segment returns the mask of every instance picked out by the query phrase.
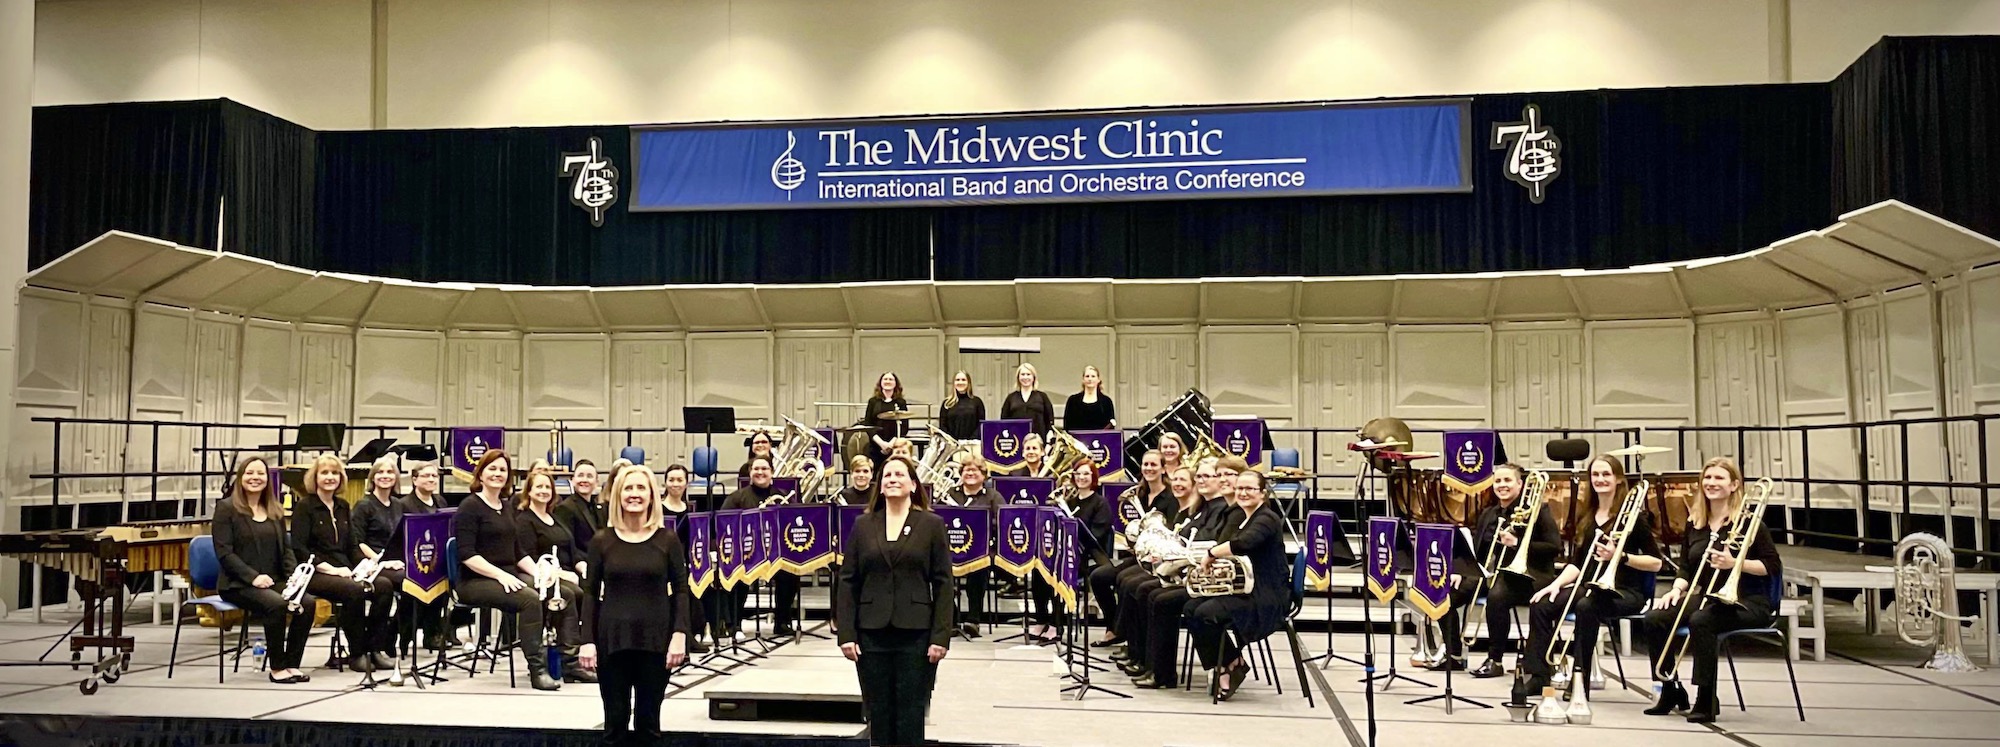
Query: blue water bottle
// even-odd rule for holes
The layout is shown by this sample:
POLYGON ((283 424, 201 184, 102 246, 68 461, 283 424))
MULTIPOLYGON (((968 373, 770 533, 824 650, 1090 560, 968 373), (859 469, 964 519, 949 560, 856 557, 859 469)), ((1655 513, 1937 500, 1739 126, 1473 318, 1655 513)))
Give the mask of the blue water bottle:
POLYGON ((266 655, 266 643, 264 637, 260 636, 254 639, 252 649, 253 657, 259 669, 263 669, 266 655))

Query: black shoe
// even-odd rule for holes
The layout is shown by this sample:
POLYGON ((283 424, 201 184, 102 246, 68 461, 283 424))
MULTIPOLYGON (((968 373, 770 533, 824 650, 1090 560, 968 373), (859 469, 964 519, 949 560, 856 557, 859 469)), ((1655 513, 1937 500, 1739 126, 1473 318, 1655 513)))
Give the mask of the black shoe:
POLYGON ((1659 697, 1655 704, 1643 711, 1646 715, 1657 716, 1667 715, 1676 711, 1685 710, 1690 706, 1687 693, 1680 683, 1671 681, 1662 683, 1659 697))
POLYGON ((1505 669, 1496 659, 1488 658, 1477 667, 1470 670, 1468 674, 1475 678, 1482 679, 1499 677, 1505 674, 1505 669))
POLYGON ((598 682, 598 675, 594 672, 584 669, 580 666, 572 666, 565 664, 563 675, 563 682, 587 684, 598 682))
POLYGON ((773 637, 792 637, 796 634, 794 627, 790 625, 778 625, 773 628, 773 637))
POLYGON ((558 691, 561 687, 561 683, 549 675, 545 668, 535 668, 530 670, 529 675, 530 681, 533 688, 540 691, 558 691))
POLYGON ((976 624, 968 622, 966 623, 961 623, 958 629, 960 636, 969 641, 979 639, 980 635, 976 624))
POLYGON ((1089 646, 1092 648, 1104 648, 1121 645, 1125 642, 1121 639, 1102 639, 1090 642, 1089 646))
POLYGON ((296 675, 282 678, 273 676, 269 677, 269 681, 274 684, 289 685, 294 684, 298 684, 302 682, 301 675, 296 675))
POLYGON ((375 671, 374 663, 369 655, 355 655, 348 658, 344 663, 345 667, 350 671, 363 673, 375 671))
POLYGON ((1466 665, 1463 659, 1451 656, 1446 656, 1425 667, 1429 671, 1437 672, 1454 671, 1466 671, 1466 665))
POLYGON ((1706 687, 1699 687, 1697 691, 1697 696, 1686 717, 1687 721, 1691 723, 1714 723, 1717 719, 1719 708, 1716 695, 1706 687))
POLYGON ((705 641, 700 639, 694 639, 689 641, 688 646, 688 652, 691 654, 704 654, 710 652, 711 648, 709 644, 705 641))
POLYGON ((1171 689, 1173 685, 1159 683, 1155 677, 1150 673, 1145 676, 1134 680, 1133 686, 1144 689, 1171 689))
POLYGON ((396 667, 396 660, 394 656, 385 652, 377 652, 372 654, 370 658, 374 668, 377 671, 394 671, 396 667))
POLYGON ((443 650, 446 644, 444 637, 440 634, 430 634, 425 637, 423 646, 426 650, 435 651, 443 650))

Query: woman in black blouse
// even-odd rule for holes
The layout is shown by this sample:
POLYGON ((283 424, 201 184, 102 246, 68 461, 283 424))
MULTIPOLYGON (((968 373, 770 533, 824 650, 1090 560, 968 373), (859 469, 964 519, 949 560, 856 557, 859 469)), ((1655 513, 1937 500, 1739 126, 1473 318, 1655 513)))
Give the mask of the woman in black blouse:
POLYGON ((646 744, 656 744, 661 737, 660 712, 671 672, 685 663, 690 629, 691 596, 685 547, 676 532, 663 531, 663 501, 655 496, 655 485, 649 469, 627 469, 615 475, 609 493, 616 497, 616 509, 605 531, 598 533, 589 546, 587 563, 595 572, 588 576, 583 596, 581 665, 598 673, 608 744, 620 744, 634 733, 646 744))
POLYGON ((874 468, 871 460, 865 455, 856 455, 849 463, 849 485, 836 494, 835 501, 838 505, 849 506, 859 506, 867 503, 872 492, 874 468))
POLYGON ((517 648, 523 652, 531 684, 536 690, 551 691, 560 689, 561 683, 548 676, 546 655, 542 655, 545 607, 530 583, 534 560, 511 516, 512 459, 501 449, 488 449, 472 470, 479 489, 461 502, 453 519, 453 533, 458 561, 464 570, 455 594, 462 606, 491 608, 516 615, 517 648))
POLYGON ((1568 566, 1530 598, 1531 616, 1529 647, 1521 658, 1522 668, 1530 676, 1519 685, 1526 693, 1541 692, 1554 674, 1547 654, 1566 606, 1573 612, 1574 669, 1581 674, 1590 671, 1600 628, 1605 621, 1637 613, 1652 596, 1653 589, 1644 586, 1642 574, 1658 572, 1664 565, 1649 515, 1641 509, 1624 544, 1622 562, 1615 575, 1614 590, 1592 589, 1589 579, 1580 579, 1580 565, 1594 555, 1599 564, 1612 556, 1609 535, 1621 505, 1632 487, 1628 485, 1620 461, 1600 454, 1589 462, 1590 486, 1579 505, 1580 526, 1573 527, 1568 566), (1571 596, 1583 594, 1571 605, 1571 596))
POLYGON ((983 401, 974 394, 972 382, 967 372, 961 370, 954 374, 952 388, 943 402, 937 421, 938 429, 951 438, 962 441, 978 440, 979 436, 979 424, 987 418, 983 401))
POLYGON ((1031 421, 1030 433, 1047 436, 1053 424, 1054 408, 1047 395, 1036 388, 1037 372, 1033 364, 1023 363, 1017 370, 1017 388, 1006 397, 1001 408, 1000 419, 1026 419, 1031 421))
POLYGON ((386 614, 368 614, 367 606, 379 605, 378 610, 392 605, 397 588, 379 574, 371 581, 358 581, 353 570, 362 558, 349 504, 337 495, 346 480, 342 459, 325 453, 314 460, 306 477, 306 484, 314 488, 313 494, 295 502, 291 530, 292 541, 298 551, 313 557, 315 571, 307 587, 315 596, 333 601, 338 607, 339 626, 349 648, 346 666, 354 671, 393 670, 394 657, 379 652, 383 632, 389 630, 386 614))
POLYGON ((555 492, 553 476, 545 472, 531 472, 527 477, 514 516, 515 525, 528 555, 536 560, 553 551, 557 559, 558 594, 563 600, 563 609, 549 612, 545 624, 556 631, 558 645, 562 653, 562 676, 564 682, 587 683, 596 681, 596 675, 577 665, 578 623, 575 611, 581 592, 581 577, 588 575, 587 563, 580 555, 570 528, 550 514, 555 492))
POLYGON ((924 722, 939 662, 947 655, 952 631, 952 567, 944 523, 929 508, 914 480, 915 465, 907 459, 891 458, 884 464, 877 493, 845 539, 845 560, 836 594, 837 635, 843 655, 855 663, 869 717, 871 745, 924 745, 924 722))
MULTIPOLYGON (((1717 678, 1718 633, 1771 625, 1777 601, 1770 597, 1770 578, 1782 575, 1782 561, 1768 531, 1764 531, 1761 521, 1752 521, 1749 551, 1742 563, 1742 576, 1736 588, 1738 604, 1709 603, 1687 615, 1682 622, 1689 632, 1687 655, 1693 659, 1693 679, 1697 693, 1691 709, 1687 693, 1676 678, 1662 682, 1660 699, 1644 713, 1662 715, 1688 708, 1687 722, 1710 723, 1718 717, 1717 678)), ((1690 503, 1690 524, 1684 540, 1682 559, 1672 590, 1659 600, 1644 621, 1644 637, 1657 679, 1661 653, 1675 637, 1673 624, 1699 568, 1710 568, 1712 584, 1701 593, 1719 591, 1737 564, 1726 537, 1719 539, 1744 501, 1742 475, 1734 461, 1722 456, 1707 461, 1700 478, 1705 500, 1690 503)))
POLYGON ((1192 645, 1206 670, 1212 673, 1211 686, 1222 701, 1236 693, 1249 669, 1241 658, 1237 642, 1261 640, 1282 625, 1290 597, 1290 564, 1286 562, 1284 543, 1286 523, 1277 504, 1266 501, 1266 477, 1253 469, 1236 476, 1233 487, 1238 510, 1222 512, 1215 537, 1216 544, 1209 549, 1204 565, 1226 557, 1248 558, 1255 578, 1250 595, 1209 597, 1190 601, 1186 613, 1192 645))
MULTIPOLYGON (((1503 520, 1510 520, 1524 489, 1525 470, 1517 464, 1507 463, 1495 467, 1493 492, 1497 502, 1480 513, 1475 522, 1474 552, 1484 553, 1497 544, 1511 548, 1526 542, 1526 576, 1502 571, 1488 585, 1485 615, 1487 636, 1490 642, 1485 661, 1470 672, 1474 678, 1498 677, 1506 671, 1500 661, 1513 646, 1512 623, 1514 611, 1524 605, 1533 592, 1553 579, 1555 561, 1561 550, 1561 538, 1554 510, 1542 510, 1523 537, 1502 529, 1503 520)), ((1448 647, 1456 655, 1462 655, 1462 611, 1472 602, 1469 587, 1462 591, 1455 588, 1452 610, 1440 621, 1448 647)), ((1467 587, 1476 585, 1478 578, 1461 571, 1459 583, 1467 587)))
MULTIPOLYGON (((401 514, 406 515, 420 515, 436 513, 445 507, 440 495, 441 469, 435 461, 418 464, 410 473, 411 491, 401 498, 401 514)), ((443 633, 443 611, 448 601, 447 596, 441 595, 429 603, 418 606, 413 610, 416 629, 422 632, 424 648, 435 651, 447 646, 457 648, 456 638, 447 638, 443 633)), ((419 604, 414 598, 399 599, 399 604, 419 604)))
POLYGON ((401 596, 394 590, 399 590, 405 577, 403 552, 400 531, 404 503, 395 491, 400 481, 399 456, 387 455, 376 460, 371 467, 369 491, 352 509, 354 532, 358 540, 358 550, 362 557, 376 562, 380 567, 378 578, 385 579, 391 591, 386 602, 371 605, 368 627, 379 637, 368 650, 377 669, 392 669, 396 658, 396 641, 398 629, 394 623, 393 608, 401 596))
POLYGON ((299 563, 282 528, 283 510, 272 483, 267 462, 260 456, 240 460, 229 496, 216 505, 212 521, 212 542, 221 568, 217 592, 224 600, 244 610, 248 617, 262 621, 268 646, 268 677, 275 684, 295 684, 310 680, 300 669, 317 599, 309 593, 300 598, 301 613, 292 614, 280 591, 299 563))
POLYGON ((882 414, 890 412, 903 412, 909 410, 898 376, 892 372, 885 372, 880 377, 866 408, 864 423, 875 428, 870 440, 869 454, 873 463, 878 467, 890 452, 894 441, 907 436, 909 421, 901 419, 883 419, 882 414))
POLYGON ((738 471, 739 485, 744 484, 749 476, 750 462, 760 457, 771 460, 775 464, 775 460, 773 436, 767 431, 753 432, 747 442, 749 454, 744 463, 740 466, 738 471))
MULTIPOLYGON (((662 483, 665 489, 660 498, 663 520, 670 519, 674 522, 674 534, 682 549, 691 548, 690 536, 691 528, 689 516, 693 513, 693 505, 686 495, 691 479, 691 471, 687 466, 677 463, 669 466, 662 475, 662 483)), ((689 639, 687 651, 695 654, 708 653, 709 647, 699 639, 707 624, 707 616, 704 605, 695 600, 686 602, 689 618, 689 639)), ((683 552, 683 562, 688 561, 683 552)))
POLYGON ((1101 376, 1096 366, 1087 366, 1083 369, 1081 391, 1068 397, 1064 411, 1064 430, 1072 432, 1110 429, 1116 427, 1116 417, 1115 406, 1111 398, 1101 392, 1101 376))

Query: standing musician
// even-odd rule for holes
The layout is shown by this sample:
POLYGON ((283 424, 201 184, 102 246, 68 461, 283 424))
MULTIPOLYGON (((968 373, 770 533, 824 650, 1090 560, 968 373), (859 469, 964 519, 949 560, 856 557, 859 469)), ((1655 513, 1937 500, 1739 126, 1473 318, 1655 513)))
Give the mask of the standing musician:
MULTIPOLYGON (((1496 501, 1476 518, 1474 547, 1481 550, 1498 546, 1506 549, 1499 556, 1510 557, 1526 540, 1526 576, 1501 571, 1491 578, 1486 590, 1485 630, 1490 643, 1484 662, 1469 673, 1476 678, 1494 678, 1506 673, 1500 659, 1512 648, 1512 612, 1525 604, 1534 591, 1555 578, 1554 562, 1561 549, 1560 531, 1552 511, 1539 512, 1524 538, 1504 528, 1524 490, 1525 469, 1511 462, 1495 467, 1493 488, 1496 501)), ((1441 669, 1464 657, 1463 612, 1474 600, 1469 597, 1478 580, 1478 560, 1455 573, 1452 608, 1441 621, 1448 657, 1432 669, 1441 669)))
POLYGON ((893 442, 908 435, 910 421, 901 419, 884 419, 882 415, 892 412, 907 412, 909 408, 897 375, 892 372, 885 372, 880 377, 865 410, 865 424, 873 427, 874 431, 870 438, 869 453, 872 462, 878 467, 891 452, 893 442))
POLYGON ((270 476, 268 464, 263 457, 249 456, 239 461, 228 497, 216 504, 212 518, 212 541, 220 567, 217 593, 227 602, 243 609, 248 619, 261 620, 268 645, 268 679, 275 684, 297 684, 311 680, 300 668, 318 600, 308 592, 299 599, 300 612, 293 613, 281 591, 299 563, 283 529, 283 509, 270 476))
POLYGON ((849 485, 836 494, 834 502, 839 505, 846 506, 853 505, 857 506, 866 504, 872 491, 874 469, 872 460, 866 455, 857 455, 849 460, 849 485))
POLYGON ((560 690, 561 683, 548 676, 546 656, 542 655, 545 607, 530 583, 534 559, 512 519, 512 460, 502 449, 488 449, 472 470, 479 488, 460 503, 452 522, 459 562, 464 572, 455 594, 463 605, 492 608, 516 615, 517 647, 523 652, 532 686, 539 691, 560 690))
POLYGON ((1711 568, 1709 594, 1719 590, 1737 564, 1729 545, 1742 541, 1726 534, 1744 503, 1743 478, 1734 460, 1723 456, 1707 460, 1700 476, 1704 500, 1690 504, 1690 525, 1683 544, 1683 560, 1672 588, 1645 618, 1644 637, 1658 679, 1663 655, 1678 632, 1674 629, 1681 604, 1701 604, 1682 621, 1689 633, 1688 649, 1694 660, 1693 679, 1697 693, 1691 708, 1687 692, 1676 678, 1662 682, 1660 699, 1644 713, 1662 716, 1686 708, 1688 722, 1711 723, 1718 717, 1717 680, 1718 633, 1771 625, 1778 600, 1770 599, 1769 578, 1782 575, 1782 561, 1768 531, 1763 531, 1761 517, 1749 521, 1752 540, 1741 566, 1742 576, 1736 587, 1737 604, 1687 598, 1699 567, 1711 568))
POLYGON ((1651 597, 1652 589, 1642 587, 1642 574, 1657 572, 1664 565, 1649 515, 1641 509, 1626 541, 1621 566, 1616 571, 1614 589, 1591 589, 1591 579, 1580 579, 1580 566, 1592 555, 1600 562, 1608 561, 1614 553, 1609 537, 1617 518, 1616 514, 1630 489, 1620 462, 1615 458, 1599 454, 1589 462, 1590 488, 1581 499, 1583 521, 1571 528, 1569 566, 1531 597, 1531 623, 1529 648, 1522 658, 1522 669, 1529 676, 1523 684, 1526 693, 1539 692, 1548 685, 1553 673, 1548 653, 1566 607, 1574 613, 1572 655, 1577 673, 1590 673, 1599 630, 1604 621, 1637 613, 1651 597))
MULTIPOLYGON (((607 530, 596 535, 587 549, 587 566, 595 571, 587 576, 582 597, 580 664, 598 679, 605 714, 606 744, 622 744, 634 732, 646 744, 658 744, 661 737, 660 712, 671 672, 685 663, 694 605, 690 588, 686 548, 676 533, 663 531, 663 500, 655 496, 655 486, 649 469, 627 469, 613 476, 611 491, 616 497, 616 511, 607 530)), ((675 465, 668 474, 679 468, 685 488, 686 469, 675 465)))
POLYGON ((1030 434, 1047 435, 1053 424, 1054 408, 1047 395, 1036 388, 1037 372, 1033 364, 1023 363, 1017 369, 1017 388, 1006 397, 1002 405, 1000 415, 1001 419, 1025 419, 1031 421, 1030 434))
POLYGON ((983 401, 973 393, 973 385, 968 373, 962 370, 954 374, 952 387, 943 402, 938 417, 937 426, 946 436, 960 441, 977 440, 979 436, 980 423, 986 419, 986 410, 983 401))
MULTIPOLYGON (((998 508, 1003 502, 996 492, 988 486, 988 465, 980 455, 967 453, 959 466, 961 482, 943 495, 943 502, 950 505, 986 509, 988 527, 995 526, 998 508)), ((978 624, 985 616, 986 598, 992 574, 990 568, 983 568, 959 578, 966 595, 967 603, 958 625, 958 633, 969 641, 979 639, 978 624)))
MULTIPOLYGON (((661 476, 665 490, 659 495, 663 518, 674 520, 674 535, 682 550, 682 563, 688 563, 687 553, 693 546, 689 539, 691 531, 690 516, 693 512, 693 506, 687 495, 692 473, 687 466, 677 463, 669 466, 661 476)), ((708 616, 700 600, 683 600, 689 620, 687 630, 689 634, 686 652, 698 654, 707 653, 710 647, 700 639, 707 626, 708 616)))
MULTIPOLYGON (((1111 512, 1115 527, 1127 506, 1133 506, 1133 513, 1142 517, 1150 511, 1158 510, 1164 515, 1170 514, 1175 501, 1171 488, 1162 471, 1161 456, 1157 450, 1147 450, 1141 458, 1142 482, 1129 488, 1118 499, 1118 506, 1111 512)), ((1103 637, 1091 643, 1091 647, 1107 647, 1121 643, 1116 622, 1121 602, 1116 591, 1118 576, 1136 565, 1136 560, 1129 555, 1116 563, 1102 564, 1088 575, 1087 580, 1106 619, 1106 629, 1103 637)), ((1192 491, 1191 477, 1188 490, 1192 491)))
MULTIPOLYGON (((313 495, 295 502, 290 535, 295 549, 313 557, 315 571, 307 587, 312 594, 338 604, 339 629, 346 640, 350 654, 344 665, 357 672, 369 672, 376 668, 375 656, 369 655, 389 627, 386 609, 393 606, 396 587, 379 574, 371 581, 356 581, 353 570, 362 558, 349 504, 337 495, 345 482, 344 461, 331 454, 321 454, 312 463, 305 483, 314 487, 313 495), (378 611, 369 613, 371 605, 378 611)), ((393 669, 394 658, 381 654, 383 669, 393 669)))
MULTIPOLYGON (((351 510, 360 556, 377 563, 381 568, 378 578, 387 579, 391 600, 395 599, 405 577, 403 551, 400 540, 403 503, 394 491, 400 482, 399 456, 391 454, 378 459, 371 465, 369 492, 351 510)), ((376 670, 394 670, 397 661, 396 652, 397 626, 392 623, 393 602, 374 604, 367 625, 379 638, 370 642, 350 642, 355 651, 368 653, 376 670)))
MULTIPOLYGON (((441 480, 441 469, 437 462, 423 462, 410 472, 412 490, 401 498, 401 514, 406 515, 421 515, 437 513, 445 506, 438 493, 441 480)), ((440 595, 429 603, 415 607, 414 614, 416 629, 423 633, 423 642, 426 649, 435 651, 447 647, 456 647, 457 641, 444 635, 443 612, 448 601, 446 596, 440 595)), ((403 599, 399 604, 415 604, 414 599, 403 599)))
MULTIPOLYGON (((1179 684, 1178 659, 1180 623, 1190 597, 1183 585, 1168 585, 1148 567, 1141 574, 1120 578, 1120 593, 1124 595, 1121 634, 1130 642, 1122 653, 1116 650, 1111 655, 1138 687, 1153 689, 1169 689, 1179 684)), ((1179 533, 1193 541, 1213 541, 1225 518, 1238 513, 1233 488, 1237 475, 1250 470, 1245 459, 1232 455, 1218 459, 1204 459, 1195 475, 1196 485, 1203 491, 1194 502, 1179 503, 1172 523, 1182 527, 1179 533)))
POLYGON ((893 456, 883 464, 880 486, 844 541, 845 562, 836 594, 837 634, 843 656, 855 662, 869 721, 871 745, 921 745, 938 663, 946 656, 951 636, 951 558, 945 525, 928 507, 916 486, 914 462, 893 456))
POLYGON ((1236 476, 1234 490, 1238 511, 1224 512, 1213 545, 1202 562, 1206 565, 1218 558, 1246 557, 1256 578, 1250 595, 1195 598, 1185 608, 1192 644, 1205 670, 1210 671, 1215 692, 1220 701, 1233 697, 1250 668, 1242 659, 1239 643, 1261 639, 1281 626, 1290 600, 1290 571, 1283 544, 1287 529, 1280 507, 1266 500, 1266 476, 1252 469, 1236 476), (1224 634, 1233 630, 1234 638, 1224 634))
POLYGON ((1068 397, 1063 415, 1064 430, 1068 432, 1102 430, 1116 427, 1116 415, 1115 406, 1111 398, 1101 392, 1101 376, 1096 366, 1086 366, 1082 372, 1081 391, 1068 397))
MULTIPOLYGON (((758 508, 772 496, 773 464, 769 457, 753 457, 750 462, 749 484, 732 493, 720 507, 725 510, 740 510, 758 508)), ((779 573, 774 576, 773 584, 775 588, 774 636, 787 637, 794 634, 794 621, 797 617, 800 584, 798 577, 788 573, 779 573)), ((750 584, 738 584, 731 590, 734 615, 732 633, 740 633, 740 627, 751 591, 750 584)))
POLYGON ((562 655, 563 682, 578 683, 596 682, 596 675, 577 665, 578 642, 579 636, 576 603, 581 594, 581 579, 588 574, 586 562, 578 553, 574 537, 567 527, 549 512, 555 493, 553 476, 545 472, 530 472, 515 507, 514 520, 520 542, 537 562, 545 554, 554 551, 557 560, 558 592, 564 601, 564 609, 550 613, 544 624, 555 628, 562 655))
POLYGON ((556 520, 566 526, 574 538, 578 554, 582 555, 596 532, 604 528, 610 512, 605 498, 598 489, 601 476, 594 463, 586 459, 580 459, 575 462, 571 478, 572 494, 558 501, 551 511, 556 520))

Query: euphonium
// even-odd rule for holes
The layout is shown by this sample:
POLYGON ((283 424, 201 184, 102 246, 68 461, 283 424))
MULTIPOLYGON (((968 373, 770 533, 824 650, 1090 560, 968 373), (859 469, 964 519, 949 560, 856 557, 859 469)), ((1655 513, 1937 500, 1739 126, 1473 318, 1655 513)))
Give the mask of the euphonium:
POLYGON ((1140 562, 1149 566, 1155 566, 1163 559, 1184 554, 1190 544, 1187 539, 1165 524, 1165 517, 1159 511, 1152 511, 1133 524, 1137 531, 1130 538, 1132 553, 1140 562))
MULTIPOLYGON (((1203 562, 1203 557, 1191 557, 1187 573, 1183 582, 1189 596, 1197 598, 1239 595, 1248 595, 1254 591, 1254 573, 1249 559, 1241 556, 1232 556, 1224 558, 1213 558, 1203 562)), ((1205 556, 1209 548, 1204 548, 1198 552, 1205 556)))
POLYGON ((1896 608, 1898 616, 1897 630, 1899 638, 1908 644, 1934 647, 1932 655, 1921 667, 1946 672, 1976 672, 1981 670, 1963 653, 1960 622, 1976 618, 1958 615, 1957 591, 1955 583, 1955 552, 1943 539, 1927 533, 1912 533, 1899 542, 1896 549, 1896 608))
POLYGON ((941 497, 960 484, 959 471, 956 467, 961 454, 967 451, 962 443, 939 431, 933 431, 933 437, 922 459, 916 462, 918 473, 915 477, 923 484, 929 487, 935 496, 941 497))
MULTIPOLYGON (((816 431, 786 416, 780 442, 774 446, 774 476, 800 479, 796 496, 797 502, 803 503, 818 495, 826 474, 826 467, 819 458, 821 447, 829 442, 816 431)), ((774 505, 767 500, 766 505, 774 505)))
POLYGON ((314 556, 309 555, 307 559, 296 566, 286 583, 282 595, 287 603, 289 612, 296 614, 302 612, 302 601, 311 578, 314 572, 314 556))
POLYGON ((1715 582, 1720 572, 1702 558, 1684 558, 1683 562, 1698 563, 1690 584, 1679 605, 1672 625, 1667 628, 1674 637, 1655 663, 1655 678, 1664 681, 1675 679, 1680 662, 1689 645, 1689 636, 1677 636, 1684 624, 1710 600, 1738 606, 1738 585, 1742 576, 1744 563, 1759 527, 1764 509, 1774 488, 1774 482, 1767 477, 1759 479, 1736 508, 1723 532, 1713 537, 1709 546, 1712 551, 1720 549, 1728 553, 1735 562, 1718 588, 1715 582))
POLYGON ((1065 478, 1073 472, 1076 466, 1087 461, 1094 463, 1090 449, 1076 438, 1060 428, 1053 428, 1042 470, 1038 476, 1054 476, 1059 478, 1057 490, 1071 483, 1065 478))

